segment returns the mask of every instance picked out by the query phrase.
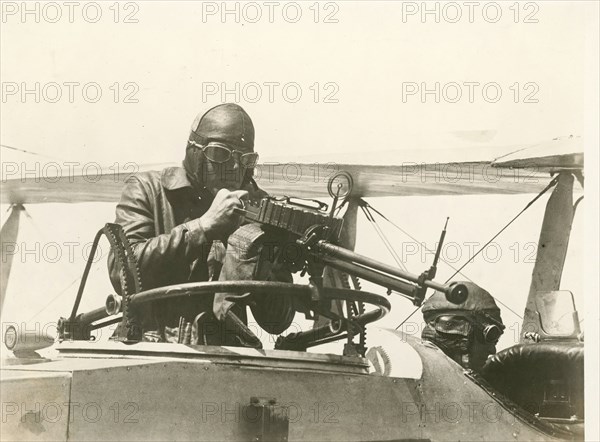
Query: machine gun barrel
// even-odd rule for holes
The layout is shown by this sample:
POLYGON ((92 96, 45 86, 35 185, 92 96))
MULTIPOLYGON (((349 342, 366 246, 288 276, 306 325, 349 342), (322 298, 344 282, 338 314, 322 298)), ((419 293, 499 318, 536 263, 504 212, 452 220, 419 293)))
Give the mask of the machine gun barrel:
MULTIPOLYGON (((397 268, 375 260, 330 243, 323 240, 317 243, 319 251, 334 258, 338 258, 347 261, 357 263, 375 270, 395 276, 415 283, 419 283, 419 276, 401 270, 397 268)), ((424 283, 427 287, 444 292, 448 287, 445 285, 429 280, 424 281, 424 283)))
POLYGON ((354 274, 367 280, 399 292, 410 297, 414 297, 414 290, 421 286, 444 292, 449 300, 458 300, 463 299, 465 287, 461 284, 443 284, 418 276, 335 245, 320 239, 315 246, 320 258, 329 265, 342 271, 354 274))
POLYGON ((322 257, 323 262, 329 266, 348 274, 352 274, 363 279, 396 291, 408 297, 412 300, 414 291, 418 287, 415 285, 398 279, 392 276, 386 275, 358 264, 346 262, 345 260, 324 256, 326 257, 322 257))

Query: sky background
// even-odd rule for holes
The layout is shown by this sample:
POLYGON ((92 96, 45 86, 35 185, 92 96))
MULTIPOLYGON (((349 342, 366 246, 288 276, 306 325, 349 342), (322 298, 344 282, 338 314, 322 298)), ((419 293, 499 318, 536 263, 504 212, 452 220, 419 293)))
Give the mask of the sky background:
MULTIPOLYGON (((71 161, 96 161, 102 164, 132 161, 150 163, 181 161, 188 130, 196 114, 224 101, 236 101, 235 94, 221 95, 240 83, 239 103, 247 109, 256 127, 256 148, 264 159, 274 155, 400 149, 420 147, 447 148, 438 141, 449 131, 495 131, 495 145, 530 143, 583 132, 585 68, 586 32, 591 34, 589 4, 562 2, 535 3, 537 10, 520 5, 518 23, 514 23, 516 13, 503 3, 501 20, 491 24, 492 10, 475 10, 471 24, 465 6, 459 23, 448 23, 442 18, 452 13, 439 5, 440 24, 433 15, 408 15, 406 2, 359 2, 320 3, 318 24, 309 3, 301 3, 302 19, 290 24, 293 9, 280 2, 269 24, 268 9, 259 2, 262 19, 257 23, 248 23, 252 10, 236 2, 240 15, 208 15, 209 6, 222 7, 216 2, 138 2, 119 6, 119 23, 114 23, 115 11, 103 4, 100 21, 91 24, 93 9, 76 8, 71 24, 65 7, 57 24, 46 21, 55 17, 52 9, 40 7, 39 16, 4 13, 1 33, 3 97, 2 143, 71 161), (403 83, 423 83, 431 90, 436 82, 442 87, 453 82, 461 85, 463 97, 455 104, 429 94, 423 101, 419 94, 403 97, 403 83), (497 103, 486 102, 481 89, 487 83, 497 83, 503 95, 497 103), (103 96, 94 104, 83 98, 83 85, 96 83, 103 96), (62 96, 55 104, 43 99, 43 87, 50 101, 57 95, 50 82, 60 84, 62 96), (294 104, 294 86, 283 95, 283 85, 297 84, 303 96, 294 104), (33 93, 22 97, 21 91, 34 88, 40 83, 39 103, 33 93), (466 82, 479 82, 470 104, 466 82), (67 82, 80 83, 74 87, 73 103, 69 103, 67 82), (267 83, 279 83, 270 101, 267 83), (261 98, 255 103, 256 90, 249 83, 261 85, 261 98), (215 84, 219 87, 215 96, 206 91, 215 84), (123 23, 128 13, 138 23, 123 23), (327 14, 338 23, 323 23, 327 14), (520 93, 515 104, 515 82, 520 93), (13 95, 10 82, 19 87, 13 95), (527 97, 539 103, 524 103, 527 97), (115 104, 115 89, 120 92, 115 104)), ((90 88, 86 96, 93 101, 96 89, 90 88)), ((455 89, 446 89, 449 100, 455 96, 455 89)))
MULTIPOLYGON (((438 150, 461 147, 525 145, 568 135, 583 135, 595 124, 593 106, 597 86, 593 72, 597 57, 597 7, 591 2, 520 3, 515 11, 503 2, 500 19, 493 24, 496 11, 476 9, 470 21, 468 8, 462 5, 460 21, 450 23, 456 13, 435 2, 440 10, 439 23, 433 15, 408 15, 414 2, 354 2, 302 3, 295 9, 287 2, 279 2, 270 21, 268 6, 258 1, 258 9, 238 2, 239 15, 220 16, 221 2, 131 2, 112 9, 102 3, 100 19, 93 24, 96 11, 81 3, 70 21, 68 8, 62 6, 60 19, 55 23, 56 12, 39 3, 39 12, 23 16, 18 2, 16 13, 4 3, 0 34, 2 94, 1 143, 40 154, 34 157, 2 148, 2 161, 17 163, 20 173, 50 162, 113 165, 180 162, 191 123, 196 114, 224 101, 236 101, 249 112, 256 128, 256 149, 263 159, 336 153, 342 162, 347 152, 362 152, 369 161, 377 150, 431 149, 432 163, 438 150), (432 89, 437 81, 447 94, 440 97, 402 94, 411 84, 432 89), (487 83, 503 94, 496 103, 481 91, 487 83), (456 91, 453 82, 461 86, 462 98, 452 104, 456 91), (477 82, 472 101, 468 96, 468 82, 477 82), (238 83, 240 95, 222 93, 238 83), (270 100, 268 84, 279 83, 270 100), (22 94, 24 89, 34 90, 38 82, 39 93, 22 94), (71 101, 67 84, 76 83, 71 101), (251 23, 259 10, 262 15, 258 23, 251 23), (291 24, 299 7, 302 16, 291 24), (84 96, 83 84, 93 86, 84 96), (98 89, 102 96, 92 103, 98 89)), ((70 310, 83 267, 82 252, 102 223, 113 220, 115 204, 82 203, 28 205, 18 242, 22 246, 15 264, 2 321, 53 321, 70 310), (60 258, 53 264, 44 253, 59 243, 60 258), (64 243, 76 242, 72 250, 64 243)), ((483 244, 531 199, 534 195, 371 199, 371 204, 431 248, 437 240, 446 215, 451 217, 447 241, 460 245, 459 266, 468 258, 466 242, 483 244)), ((546 196, 497 240, 502 257, 476 260, 464 272, 500 300, 507 331, 499 347, 511 346, 519 332, 509 328, 520 323, 533 267, 531 256, 538 238, 546 196)), ((575 224, 562 286, 574 292, 583 318, 584 213, 592 198, 581 205, 575 224)), ((95 267, 82 308, 98 306, 111 290, 105 272, 105 254, 95 267)), ((368 224, 360 220, 357 251, 391 263, 391 259, 368 224)), ((409 301, 398 298, 383 325, 395 326, 413 309, 409 301)), ((407 258, 407 268, 418 274, 430 265, 432 256, 417 255, 407 258)), ((386 233, 401 252, 407 238, 384 223, 386 233)), ((451 268, 441 266, 440 279, 450 275, 451 268)), ((585 145, 595 153, 598 145, 585 145)))

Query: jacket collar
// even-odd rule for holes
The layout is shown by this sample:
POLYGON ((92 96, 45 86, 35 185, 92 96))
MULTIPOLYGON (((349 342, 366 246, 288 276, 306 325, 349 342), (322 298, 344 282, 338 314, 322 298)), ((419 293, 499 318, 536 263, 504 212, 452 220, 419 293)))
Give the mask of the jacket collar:
POLYGON ((163 169, 161 176, 161 183, 164 188, 168 190, 176 190, 184 188, 188 188, 192 189, 192 185, 187 177, 186 173, 184 168, 180 167, 171 167, 163 169))

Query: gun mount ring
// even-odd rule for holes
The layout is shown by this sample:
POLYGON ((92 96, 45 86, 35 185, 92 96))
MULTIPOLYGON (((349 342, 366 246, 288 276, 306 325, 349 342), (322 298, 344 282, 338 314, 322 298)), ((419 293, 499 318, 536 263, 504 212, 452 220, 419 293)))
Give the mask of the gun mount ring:
MULTIPOLYGON (((255 291, 264 294, 273 294, 282 293, 305 297, 310 299, 312 293, 310 286, 290 283, 259 281, 211 281, 207 282, 190 283, 161 287, 140 292, 131 296, 130 305, 135 306, 153 301, 185 296, 211 295, 217 292, 234 292, 242 293, 255 291)), ((370 322, 383 318, 391 310, 391 304, 385 297, 368 292, 346 289, 325 287, 319 290, 324 299, 337 299, 347 301, 361 301, 375 306, 379 310, 370 322)))
MULTIPOLYGON (((310 303, 313 293, 311 286, 279 282, 253 281, 212 281, 168 286, 149 290, 138 293, 132 296, 130 302, 132 307, 149 302, 184 296, 192 296, 211 295, 216 292, 236 292, 240 293, 255 292, 262 294, 288 294, 304 298, 311 309, 321 314, 325 313, 310 303)), ((349 289, 324 287, 318 290, 322 300, 360 301, 375 306, 375 309, 360 315, 354 319, 359 326, 363 327, 384 317, 391 310, 391 304, 385 297, 368 292, 349 289)), ((340 326, 333 329, 327 324, 325 333, 319 327, 306 332, 293 333, 285 337, 280 336, 274 348, 305 351, 307 347, 317 345, 325 337, 331 341, 343 338, 342 332, 349 326, 344 318, 340 318, 340 326)))
MULTIPOLYGON (((311 286, 280 282, 254 281, 210 281, 167 286, 143 291, 130 296, 130 305, 134 310, 145 303, 184 296, 211 296, 217 292, 247 293, 251 292, 259 294, 288 294, 300 297, 307 301, 306 305, 312 310, 320 314, 325 314, 318 307, 311 303, 311 286)), ((318 290, 322 300, 360 301, 375 306, 374 310, 363 313, 354 319, 361 327, 383 318, 391 309, 391 305, 388 299, 380 295, 368 292, 349 289, 324 287, 318 290)), ((107 301, 108 310, 105 306, 77 316, 77 325, 84 328, 90 326, 94 329, 99 328, 112 324, 114 320, 98 323, 100 321, 112 315, 116 315, 122 311, 122 304, 118 305, 115 301, 116 296, 110 295, 107 301)), ((329 330, 329 324, 325 327, 332 333, 344 331, 346 324, 346 318, 334 318, 341 319, 342 325, 339 329, 329 330)), ((307 313, 303 309, 300 313, 307 313)))

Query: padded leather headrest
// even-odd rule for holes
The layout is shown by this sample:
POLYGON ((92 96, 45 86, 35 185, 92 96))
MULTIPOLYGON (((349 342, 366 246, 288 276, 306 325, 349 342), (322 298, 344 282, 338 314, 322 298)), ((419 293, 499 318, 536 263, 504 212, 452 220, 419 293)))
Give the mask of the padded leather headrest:
POLYGON ((582 343, 576 343, 572 344, 543 342, 531 344, 519 344, 504 350, 490 357, 483 368, 482 373, 486 378, 491 378, 501 374, 505 375, 510 373, 527 377, 532 374, 540 375, 543 373, 549 376, 555 374, 583 370, 584 358, 584 347, 582 343))

